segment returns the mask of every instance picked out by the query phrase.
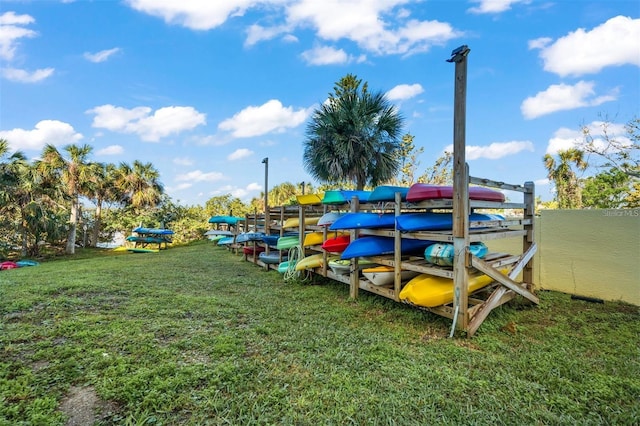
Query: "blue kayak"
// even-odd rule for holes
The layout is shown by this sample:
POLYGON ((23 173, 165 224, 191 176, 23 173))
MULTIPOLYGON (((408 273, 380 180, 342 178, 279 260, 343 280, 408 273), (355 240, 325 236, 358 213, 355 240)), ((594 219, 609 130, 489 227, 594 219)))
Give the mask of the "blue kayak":
POLYGON ((262 241, 265 234, 261 232, 248 232, 244 233, 241 233, 236 236, 236 242, 238 243, 242 243, 252 241, 262 241))
MULTIPOLYGON (((435 243, 427 247, 424 252, 425 259, 430 263, 441 266, 453 266, 454 252, 453 244, 447 243, 435 243)), ((479 258, 484 258, 488 252, 488 247, 481 242, 470 243, 469 250, 471 254, 479 258)))
MULTIPOLYGON (((394 254, 394 238, 378 236, 367 236, 355 240, 350 243, 341 255, 341 259, 349 259, 359 257, 363 257, 383 255, 394 254)), ((434 243, 433 241, 420 240, 414 239, 401 239, 401 253, 408 254, 424 251, 426 247, 434 243)))
POLYGON ((145 234, 164 235, 171 235, 175 233, 172 230, 166 229, 150 228, 138 227, 134 229, 133 228, 133 232, 141 234, 145 234))
POLYGON ((368 203, 391 201, 395 201, 395 194, 399 192, 401 195, 401 201, 406 201, 406 197, 409 190, 409 187, 394 186, 384 185, 376 187, 370 195, 368 199, 368 203))
POLYGON ((246 219, 242 217, 224 216, 213 216, 207 221, 210 223, 224 224, 231 225, 235 225, 239 222, 241 222, 245 220, 246 219))
MULTIPOLYGON (((396 217, 396 225, 398 230, 406 232, 416 231, 439 230, 444 230, 451 229, 453 225, 452 213, 407 213, 396 217)), ((493 214, 484 214, 472 213, 469 217, 469 221, 485 221, 504 220, 504 216, 493 214)))
POLYGON ((392 213, 382 213, 384 214, 367 212, 351 212, 343 215, 336 220, 329 228, 331 230, 358 229, 371 228, 371 229, 382 228, 394 228, 395 224, 395 215, 392 213))
POLYGON ((351 201, 355 195, 362 204, 367 202, 372 191, 348 190, 331 190, 325 192, 322 201, 323 204, 330 204, 334 205, 338 204, 345 204, 351 201))

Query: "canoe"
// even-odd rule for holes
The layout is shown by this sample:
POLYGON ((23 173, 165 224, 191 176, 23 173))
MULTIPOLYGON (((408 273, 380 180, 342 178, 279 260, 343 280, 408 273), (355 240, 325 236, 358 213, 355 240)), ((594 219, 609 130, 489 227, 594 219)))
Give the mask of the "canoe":
POLYGON ((236 236, 236 242, 238 243, 242 243, 252 241, 262 241, 265 234, 261 232, 244 232, 246 233, 241 233, 236 236))
POLYGON ((344 251, 350 242, 350 235, 346 234, 344 235, 340 235, 336 237, 328 239, 322 244, 322 247, 325 251, 333 253, 340 253, 344 251))
POLYGON ((323 196, 322 192, 321 194, 312 194, 296 195, 296 199, 299 205, 312 205, 321 204, 323 196))
POLYGON ((19 260, 15 262, 18 266, 18 267, 37 266, 39 265, 39 262, 32 260, 26 259, 22 259, 24 260, 19 260))
POLYGON ((277 242, 280 237, 279 235, 263 235, 262 240, 264 243, 271 247, 275 247, 277 246, 277 242))
POLYGON ((314 269, 322 266, 323 262, 324 254, 319 252, 318 254, 307 256, 298 261, 295 266, 295 271, 300 271, 308 269, 314 269))
MULTIPOLYGON (((309 232, 311 233, 306 233, 303 242, 303 246, 306 247, 323 244, 324 240, 324 232, 309 232)), ((346 235, 347 233, 343 231, 337 232, 328 232, 327 235, 328 238, 333 238, 346 235)))
MULTIPOLYGON (((363 257, 394 254, 394 238, 378 236, 367 236, 351 241, 349 245, 343 252, 341 256, 342 259, 350 259, 356 257, 363 257)), ((427 246, 433 244, 432 241, 412 239, 401 239, 401 252, 404 254, 410 254, 416 252, 423 252, 427 246)))
POLYGON ((374 188, 368 199, 368 203, 391 201, 395 201, 395 194, 399 192, 401 195, 401 201, 406 201, 406 197, 410 187, 394 186, 384 185, 374 188))
MULTIPOLYGON (((453 186, 445 185, 435 185, 420 183, 415 183, 410 188, 405 199, 409 202, 415 202, 433 199, 453 199, 453 186)), ((483 187, 469 186, 469 199, 474 200, 505 202, 505 197, 502 192, 483 187)))
POLYGON ((336 205, 345 204, 351 201, 354 196, 358 198, 360 203, 366 203, 372 191, 343 190, 332 190, 330 191, 326 191, 322 200, 322 204, 329 204, 336 205))
POLYGON ((148 243, 159 244, 171 242, 171 239, 164 237, 139 236, 132 236, 134 235, 126 237, 127 242, 142 243, 148 243))
POLYGON ((339 218, 345 214, 344 212, 339 212, 334 211, 326 213, 318 219, 318 221, 317 225, 322 226, 326 226, 330 225, 336 221, 339 218))
POLYGON ((235 237, 225 237, 219 240, 218 241, 217 245, 222 246, 226 245, 233 244, 235 240, 235 237))
MULTIPOLYGON (((297 217, 293 218, 289 218, 285 220, 282 226, 284 228, 298 228, 300 225, 299 219, 300 218, 297 217)), ((305 217, 304 220, 304 225, 316 225, 319 219, 319 217, 305 217)))
POLYGON ((205 236, 214 236, 218 235, 227 236, 232 236, 235 234, 231 231, 225 230, 209 230, 204 233, 205 236))
POLYGON ((246 246, 242 248, 243 252, 243 254, 247 255, 251 255, 261 253, 265 251, 265 247, 261 246, 246 246))
MULTIPOLYGON (((436 243, 426 247, 424 254, 426 260, 430 263, 441 266, 453 266, 454 256, 454 251, 453 244, 441 243, 436 243)), ((488 252, 488 247, 482 242, 470 243, 470 253, 479 258, 484 258, 488 252)))
POLYGON ((338 219, 328 228, 331 230, 355 229, 372 228, 395 228, 395 215, 392 213, 387 213, 357 212, 349 212, 338 219))
POLYGON ((133 232, 141 234, 166 235, 173 235, 174 231, 168 229, 150 228, 138 227, 134 229, 133 228, 133 232))
POLYGON ((127 248, 127 251, 133 253, 156 253, 160 251, 158 249, 138 248, 127 248))
MULTIPOLYGON (((452 279, 444 278, 426 274, 421 274, 408 282, 398 295, 400 300, 414 305, 426 307, 435 307, 453 302, 454 292, 454 284, 452 279)), ((469 294, 484 287, 493 282, 492 278, 486 275, 478 274, 469 276, 469 294)))
POLYGON ((266 264, 278 264, 284 262, 288 260, 288 256, 283 253, 281 258, 281 252, 277 251, 272 251, 268 254, 264 252, 259 254, 259 260, 266 264))
POLYGON ((276 248, 279 250, 284 250, 289 249, 298 245, 299 243, 299 237, 297 236, 283 236, 278 239, 277 242, 276 248))
MULTIPOLYGON (((335 259, 328 262, 329 268, 336 274, 341 275, 350 273, 351 269, 351 260, 335 259)), ((358 263, 358 269, 362 269, 365 268, 370 267, 376 263, 374 263, 365 259, 360 259, 358 263)))
POLYGON ((284 274, 291 266, 292 270, 295 266, 296 262, 294 261, 290 261, 286 260, 288 261, 284 261, 279 264, 277 269, 279 273, 284 274))
POLYGON ((227 237, 223 235, 213 235, 208 237, 209 240, 216 244, 221 240, 229 237, 227 237))
POLYGON ((231 225, 235 225, 239 222, 245 221, 245 217, 239 217, 227 216, 221 215, 223 216, 213 216, 207 221, 210 223, 224 224, 231 225))
POLYGON ((19 267, 19 266, 16 262, 10 261, 2 261, 4 262, 0 262, 0 270, 4 270, 15 269, 19 267))
MULTIPOLYGON (((427 212, 425 213, 408 213, 402 214, 396 217, 396 225, 397 229, 404 232, 434 230, 444 230, 451 229, 453 225, 452 213, 433 213, 427 212)), ((503 216, 495 214, 485 214, 473 213, 469 215, 469 221, 477 221, 479 222, 486 221, 505 220, 503 216)))
MULTIPOLYGON (((381 286, 393 284, 395 279, 395 271, 394 267, 384 265, 371 268, 366 268, 362 270, 363 275, 374 285, 381 286)), ((418 272, 407 270, 401 270, 401 281, 406 281, 412 279, 421 273, 418 272)))

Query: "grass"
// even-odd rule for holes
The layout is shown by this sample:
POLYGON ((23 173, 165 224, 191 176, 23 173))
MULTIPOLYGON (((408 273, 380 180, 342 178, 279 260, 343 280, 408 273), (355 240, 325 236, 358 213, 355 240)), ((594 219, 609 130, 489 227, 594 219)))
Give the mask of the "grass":
POLYGON ((620 303, 590 304, 556 292, 541 292, 538 308, 513 302, 492 312, 473 339, 447 338, 451 321, 365 292, 356 301, 348 299, 348 286, 327 280, 320 285, 284 283, 279 273, 265 271, 220 248, 201 242, 152 254, 133 254, 102 251, 81 253, 79 258, 54 260, 32 267, 0 272, 0 425, 33 424, 65 424, 69 415, 69 395, 78 390, 95 393, 97 400, 92 406, 97 424, 381 424, 638 424, 640 420, 640 313, 638 307, 620 303))

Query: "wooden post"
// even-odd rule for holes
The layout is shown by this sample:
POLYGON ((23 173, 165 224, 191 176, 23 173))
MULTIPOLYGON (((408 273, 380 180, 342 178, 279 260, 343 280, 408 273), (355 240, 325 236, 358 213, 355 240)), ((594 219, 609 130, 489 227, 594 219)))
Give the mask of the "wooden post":
MULTIPOLYGON (((523 226, 527 233, 523 238, 523 253, 526 253, 534 243, 535 239, 534 228, 535 206, 535 184, 530 181, 524 183, 526 191, 524 194, 524 202, 525 206, 523 218, 530 220, 530 224, 523 226)), ((534 262, 533 258, 526 263, 523 272, 522 281, 528 285, 528 291, 534 291, 534 262)))
POLYGON ((469 204, 468 189, 468 183, 469 179, 465 153, 466 145, 466 91, 467 69, 467 56, 471 49, 464 45, 452 51, 452 57, 447 61, 455 63, 454 114, 453 145, 454 149, 453 158, 454 179, 453 184, 453 235, 454 257, 454 321, 457 321, 457 328, 466 329, 469 321, 468 308, 468 248, 469 244, 468 227, 469 204))
MULTIPOLYGON (((401 233, 395 228, 394 237, 394 291, 393 293, 395 301, 400 301, 399 296, 401 289, 401 263, 402 259, 401 246, 401 233)), ((400 215, 401 211, 401 195, 398 191, 395 195, 395 208, 394 213, 396 217, 400 215)))
MULTIPOLYGON (((350 284, 350 298, 355 299, 358 297, 359 289, 359 275, 357 258, 351 259, 350 284)), ((351 207, 350 211, 355 212, 359 211, 359 197, 353 196, 351 203, 351 207)), ((350 229, 350 237, 351 241, 355 241, 356 238, 358 238, 358 229, 350 229)))

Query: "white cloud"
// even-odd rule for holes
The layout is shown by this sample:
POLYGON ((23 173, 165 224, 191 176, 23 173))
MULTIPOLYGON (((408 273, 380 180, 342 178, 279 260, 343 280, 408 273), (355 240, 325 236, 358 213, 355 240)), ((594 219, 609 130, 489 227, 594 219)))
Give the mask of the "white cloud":
POLYGON ((131 7, 139 11, 164 19, 167 23, 180 25, 196 30, 209 30, 219 26, 232 17, 244 15, 247 10, 256 8, 271 14, 264 20, 274 22, 283 15, 284 19, 269 26, 255 24, 248 26, 245 46, 251 46, 261 41, 273 39, 286 33, 285 40, 291 39, 293 31, 299 28, 310 28, 315 32, 318 39, 328 41, 349 40, 355 42, 361 49, 378 54, 408 54, 427 50, 434 45, 443 45, 449 41, 462 35, 446 22, 410 20, 410 11, 404 8, 395 9, 410 0, 296 0, 227 0, 223 1, 145 0, 125 0, 131 7))
POLYGON ((529 3, 530 0, 471 0, 475 3, 480 3, 477 7, 468 8, 468 12, 477 14, 496 13, 500 13, 511 9, 511 6, 518 3, 529 3))
POLYGON ((16 82, 25 83, 35 83, 43 80, 51 76, 54 72, 54 68, 39 69, 32 72, 29 72, 25 70, 13 68, 3 68, 1 71, 2 77, 8 80, 16 82))
POLYGON ((318 46, 311 49, 304 51, 301 55, 305 62, 311 65, 321 65, 344 64, 352 61, 349 56, 343 49, 338 49, 328 46, 318 46))
POLYGON ((418 51, 426 51, 433 45, 442 45, 462 34, 453 29, 450 24, 437 21, 428 21, 406 20, 408 14, 406 10, 396 15, 397 22, 385 21, 384 17, 390 16, 393 8, 406 2, 406 0, 389 0, 385 1, 355 0, 348 2, 337 0, 318 1, 314 0, 303 0, 290 3, 286 11, 288 28, 311 27, 315 29, 318 38, 334 42, 343 39, 354 41, 361 49, 378 54, 408 54, 418 51))
POLYGON ((249 191, 261 191, 263 190, 263 186, 257 183, 253 182, 248 185, 246 189, 249 191))
POLYGON ((179 182, 183 181, 198 182, 206 181, 207 182, 217 181, 225 179, 224 175, 219 172, 210 172, 206 173, 199 170, 195 170, 184 174, 176 175, 175 180, 179 182))
POLYGON ((265 3, 277 3, 277 1, 243 0, 203 1, 168 0, 159 1, 157 0, 126 0, 127 4, 134 9, 163 19, 166 23, 173 24, 177 24, 195 30, 209 30, 219 26, 225 22, 228 18, 236 16, 242 16, 247 9, 265 3))
POLYGON ((406 84, 402 84, 396 86, 387 92, 386 95, 389 100, 402 100, 409 99, 418 95, 424 92, 423 87, 419 84, 414 84, 410 85, 406 84))
POLYGON ((23 27, 23 26, 34 23, 35 19, 29 15, 17 15, 12 11, 1 14, 0 17, 0 58, 9 61, 13 59, 17 48, 18 40, 27 37, 34 37, 38 34, 34 31, 23 27))
POLYGON ((191 183, 185 182, 174 186, 168 187, 165 189, 169 192, 179 191, 187 189, 193 186, 193 184, 191 183))
POLYGON ((594 86, 595 82, 580 81, 574 85, 560 84, 550 86, 546 90, 524 100, 521 106, 521 112, 526 119, 531 119, 558 111, 575 109, 580 107, 595 106, 617 99, 617 88, 606 95, 599 96, 595 96, 594 86))
MULTIPOLYGON (((17 15, 12 11, 0 14, 0 58, 10 63, 14 58, 19 44, 19 40, 23 38, 30 38, 38 36, 37 32, 24 27, 35 22, 35 19, 29 15, 17 15)), ((10 81, 25 83, 33 83, 41 81, 47 78, 53 74, 54 68, 46 68, 40 69, 30 72, 23 69, 16 68, 6 63, 1 70, 2 77, 10 81)))
MULTIPOLYGON (((495 142, 485 146, 481 146, 467 145, 465 151, 467 160, 474 160, 484 158, 493 160, 516 154, 522 151, 534 152, 534 146, 532 142, 528 141, 511 141, 507 142, 495 142)), ((444 151, 453 152, 453 145, 449 145, 445 147, 444 151)))
POLYGON ((640 19, 634 19, 623 16, 616 16, 587 32, 582 28, 570 33, 550 44, 548 39, 543 44, 535 40, 529 43, 529 48, 541 48, 540 57, 544 60, 544 70, 563 76, 578 76, 592 73, 596 73, 609 66, 618 66, 628 64, 640 66, 640 19))
POLYGON ((178 157, 173 159, 173 163, 182 166, 190 166, 194 163, 193 162, 190 158, 186 157, 178 157))
POLYGON ((251 156, 254 152, 250 150, 245 148, 241 148, 228 155, 227 159, 231 161, 237 160, 251 156))
POLYGON ((534 184, 538 186, 550 185, 549 184, 550 182, 548 178, 542 178, 544 179, 539 179, 534 181, 534 184))
POLYGON ((137 134, 142 140, 155 142, 164 137, 192 129, 200 125, 206 124, 206 115, 197 111, 192 107, 185 107, 173 106, 160 108, 151 115, 151 107, 138 107, 131 109, 106 104, 87 111, 87 113, 96 114, 91 125, 96 128, 104 128, 115 132, 137 134))
POLYGON ((550 154, 553 155, 560 151, 564 151, 575 147, 577 143, 581 140, 582 134, 579 130, 575 130, 563 127, 559 129, 555 132, 553 137, 549 140, 546 152, 546 154, 550 154))
POLYGON ((259 106, 250 106, 237 113, 231 118, 223 120, 217 127, 221 130, 231 132, 232 136, 236 138, 240 138, 258 136, 273 132, 282 132, 289 128, 294 128, 305 122, 307 118, 311 113, 313 108, 295 110, 291 107, 284 107, 280 101, 276 100, 270 100, 264 104, 259 106))
MULTIPOLYGON (((633 142, 627 137, 627 133, 624 124, 609 123, 601 121, 594 121, 584 126, 589 130, 589 135, 593 138, 593 142, 596 148, 600 150, 607 151, 609 147, 606 141, 607 136, 610 140, 616 140, 621 146, 629 145, 633 142), (606 129, 606 137, 603 130, 606 129)), ((552 155, 556 154, 560 151, 565 151, 569 149, 574 148, 584 140, 584 135, 581 129, 571 129, 563 127, 555 131, 553 136, 548 142, 546 153, 552 155)))
POLYGON ((90 62, 97 63, 103 62, 113 55, 121 51, 121 48, 111 48, 113 49, 104 50, 94 53, 85 52, 84 55, 85 59, 89 60, 90 62))
POLYGON ((0 138, 5 139, 8 141, 13 151, 20 150, 41 150, 47 143, 56 146, 72 144, 77 142, 83 138, 82 134, 76 132, 70 124, 55 120, 42 120, 36 124, 34 129, 28 130, 18 128, 5 131, 0 131, 0 138))
POLYGON ((124 152, 124 148, 120 145, 111 145, 97 151, 96 154, 100 156, 101 155, 118 155, 123 153, 124 152))

